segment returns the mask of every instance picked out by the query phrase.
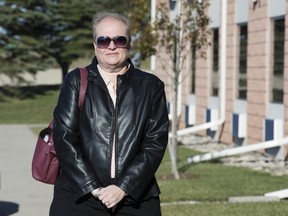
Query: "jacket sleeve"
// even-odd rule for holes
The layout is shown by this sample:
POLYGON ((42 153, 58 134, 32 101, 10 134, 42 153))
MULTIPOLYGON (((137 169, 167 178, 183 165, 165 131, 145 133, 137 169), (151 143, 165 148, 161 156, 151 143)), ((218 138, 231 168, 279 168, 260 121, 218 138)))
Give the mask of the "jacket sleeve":
POLYGON ((54 113, 53 138, 56 152, 62 171, 68 179, 69 179, 73 182, 75 186, 74 190, 75 194, 75 198, 78 199, 86 194, 90 192, 97 187, 96 181, 90 177, 93 176, 93 172, 91 168, 83 159, 83 155, 80 148, 79 129, 78 131, 80 110, 78 106, 78 101, 80 85, 80 75, 79 70, 74 70, 67 75, 62 85, 60 93, 57 104, 55 108, 54 113))
POLYGON ((154 91, 153 97, 153 101, 150 116, 146 124, 146 127, 140 145, 141 146, 140 150, 121 177, 117 180, 117 185, 129 194, 128 198, 127 198, 129 202, 135 202, 140 198, 147 187, 151 181, 155 176, 155 174, 164 156, 168 140, 168 132, 169 124, 167 107, 165 94, 164 89, 164 84, 160 81, 154 91))

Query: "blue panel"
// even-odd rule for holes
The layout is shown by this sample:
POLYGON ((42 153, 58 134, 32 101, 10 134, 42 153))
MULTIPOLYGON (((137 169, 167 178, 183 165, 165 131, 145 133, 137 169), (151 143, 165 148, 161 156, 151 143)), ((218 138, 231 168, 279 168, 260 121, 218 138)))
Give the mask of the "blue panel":
POLYGON ((188 122, 189 116, 189 106, 187 105, 185 105, 185 123, 187 128, 189 125, 189 120, 188 122))
MULTIPOLYGON (((211 122, 211 110, 210 109, 206 109, 206 122, 211 122)), ((210 128, 206 130, 208 136, 213 137, 214 137, 214 136, 216 133, 216 131, 212 131, 210 128)))
POLYGON ((273 140, 274 138, 274 120, 269 119, 265 119, 265 141, 273 140))
POLYGON ((211 120, 211 110, 210 109, 206 109, 206 122, 210 122, 211 120))
MULTIPOLYGON (((205 118, 206 122, 210 122, 211 116, 210 118, 211 113, 210 109, 206 109, 206 120, 205 118)), ((209 135, 211 131, 210 129, 209 129, 206 130, 207 135, 211 136, 209 135)))
POLYGON ((234 113, 233 112, 232 121, 232 132, 233 136, 238 137, 238 135, 239 127, 238 129, 239 123, 239 115, 234 113))

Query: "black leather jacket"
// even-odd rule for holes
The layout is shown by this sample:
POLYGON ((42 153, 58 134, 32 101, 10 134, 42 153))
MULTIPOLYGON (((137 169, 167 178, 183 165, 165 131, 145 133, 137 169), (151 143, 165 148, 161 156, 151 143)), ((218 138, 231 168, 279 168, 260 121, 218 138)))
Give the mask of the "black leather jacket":
POLYGON ((77 105, 80 82, 79 69, 74 70, 68 74, 62 86, 58 102, 54 112, 54 137, 55 148, 62 171, 56 183, 56 187, 62 187, 74 193, 76 201, 98 187, 103 187, 114 184, 120 187, 128 194, 125 198, 125 202, 132 203, 144 199, 159 195, 160 191, 154 175, 160 164, 165 151, 168 139, 168 117, 163 82, 155 76, 135 68, 130 60, 130 68, 125 74, 117 76, 117 93, 116 106, 114 107, 107 88, 96 66, 98 61, 94 58, 92 64, 88 66, 88 83, 82 112, 77 105), (113 138, 114 134, 116 146, 116 179, 111 179, 110 172, 113 138))

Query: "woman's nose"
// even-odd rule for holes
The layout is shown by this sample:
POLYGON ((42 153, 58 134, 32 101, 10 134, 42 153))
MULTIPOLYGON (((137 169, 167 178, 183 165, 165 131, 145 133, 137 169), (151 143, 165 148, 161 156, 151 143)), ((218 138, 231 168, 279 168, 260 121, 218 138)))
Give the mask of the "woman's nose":
POLYGON ((108 49, 112 49, 112 50, 117 48, 113 40, 111 40, 110 45, 109 43, 108 49))

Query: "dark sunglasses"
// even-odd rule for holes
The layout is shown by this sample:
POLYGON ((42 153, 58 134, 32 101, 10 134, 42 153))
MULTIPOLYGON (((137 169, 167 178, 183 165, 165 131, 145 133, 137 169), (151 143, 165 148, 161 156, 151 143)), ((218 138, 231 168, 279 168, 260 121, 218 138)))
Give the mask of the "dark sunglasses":
POLYGON ((126 37, 124 36, 116 36, 112 38, 111 38, 107 36, 99 36, 95 41, 98 48, 103 49, 104 49, 108 48, 112 40, 113 42, 117 48, 126 48, 128 43, 128 41, 126 37))

